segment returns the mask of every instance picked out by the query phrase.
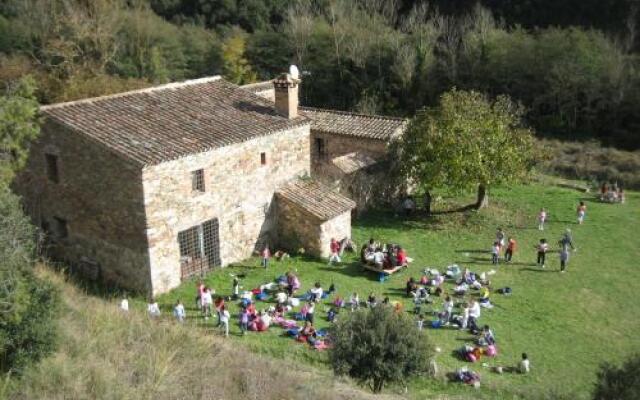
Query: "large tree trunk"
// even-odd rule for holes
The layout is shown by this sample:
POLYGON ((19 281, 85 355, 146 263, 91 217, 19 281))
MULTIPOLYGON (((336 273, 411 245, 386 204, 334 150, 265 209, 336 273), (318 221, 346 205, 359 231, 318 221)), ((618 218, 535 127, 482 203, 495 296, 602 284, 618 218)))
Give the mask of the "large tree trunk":
POLYGON ((430 191, 426 191, 425 194, 423 204, 426 216, 430 216, 431 214, 432 197, 430 191))
POLYGON ((375 393, 380 393, 382 390, 384 384, 384 380, 382 378, 376 377, 373 379, 372 391, 375 393))
POLYGON ((483 184, 479 184, 478 187, 476 205, 475 203, 475 208, 479 210, 489 205, 489 197, 487 191, 487 187, 483 184))

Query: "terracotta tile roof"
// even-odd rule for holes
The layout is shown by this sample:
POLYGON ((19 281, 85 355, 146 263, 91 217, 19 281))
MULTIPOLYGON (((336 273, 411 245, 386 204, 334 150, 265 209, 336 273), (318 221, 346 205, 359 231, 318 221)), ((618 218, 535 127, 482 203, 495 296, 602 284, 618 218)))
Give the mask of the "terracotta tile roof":
POLYGON ((308 119, 301 117, 290 120, 276 113, 273 103, 218 77, 211 77, 107 96, 40 107, 44 116, 92 138, 128 159, 143 165, 156 164, 191 154, 240 142, 309 123, 308 119))
POLYGON ((401 134, 407 122, 406 119, 391 117, 372 115, 368 115, 324 109, 305 107, 300 107, 304 114, 312 120, 311 129, 321 132, 366 138, 388 141, 395 136, 401 134))
POLYGON ((331 162, 345 174, 349 174, 377 163, 377 160, 368 154, 360 152, 352 152, 339 157, 333 158, 331 162))
POLYGON ((345 212, 353 209, 357 205, 354 201, 336 192, 330 188, 312 179, 297 179, 280 188, 277 192, 277 196, 280 196, 291 202, 323 221, 329 220, 345 212))
POLYGON ((253 93, 257 93, 270 90, 274 90, 273 80, 267 80, 269 81, 265 81, 249 84, 247 84, 240 87, 253 93))

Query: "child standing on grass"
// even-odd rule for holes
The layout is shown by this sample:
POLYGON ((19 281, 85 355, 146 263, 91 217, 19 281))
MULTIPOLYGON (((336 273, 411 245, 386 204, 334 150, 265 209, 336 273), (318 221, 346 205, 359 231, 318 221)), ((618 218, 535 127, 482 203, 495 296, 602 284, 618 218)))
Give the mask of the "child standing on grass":
POLYGON ((222 329, 226 338, 227 337, 229 336, 229 322, 230 314, 228 310, 227 310, 225 306, 222 306, 220 313, 221 330, 222 329))
POLYGON ((208 287, 204 287, 201 297, 201 306, 202 312, 205 318, 205 320, 208 320, 208 316, 211 315, 213 301, 212 297, 212 293, 208 287))
POLYGON ((173 312, 174 316, 179 323, 183 323, 185 319, 186 315, 186 313, 183 305, 181 301, 177 300, 176 304, 174 307, 173 312))
POLYGON ((530 364, 527 353, 522 353, 522 359, 519 364, 518 369, 519 373, 525 374, 529 373, 530 369, 530 364))
POLYGON ((261 265, 266 269, 268 266, 269 260, 271 256, 271 254, 267 243, 261 254, 262 258, 262 260, 261 265))
POLYGON ((237 299, 239 295, 239 279, 235 276, 234 275, 232 285, 233 295, 233 299, 237 299))
POLYGON ((248 330, 249 317, 249 313, 247 309, 243 307, 240 313, 239 320, 239 324, 242 335, 246 335, 246 331, 248 330))
POLYGON ((341 259, 339 254, 340 250, 340 243, 335 240, 335 238, 332 238, 330 242, 330 255, 328 264, 330 265, 334 262, 340 263, 341 259))
POLYGON ((584 220, 586 213, 586 206, 584 202, 582 201, 581 200, 577 208, 577 214, 578 224, 582 224, 584 220))
POLYGON ((513 255, 516 249, 517 244, 515 239, 511 238, 509 238, 505 252, 505 262, 511 262, 512 258, 513 255))
POLYGON ((544 229, 544 225, 547 217, 547 213, 545 209, 543 208, 542 207, 538 215, 538 229, 541 231, 545 230, 544 229))
POLYGON ((537 251, 537 265, 542 267, 543 269, 545 268, 545 264, 546 254, 549 248, 546 239, 542 239, 541 238, 539 243, 536 247, 537 251))
POLYGON ((562 248, 560 252, 560 259, 561 273, 564 273, 566 269, 566 266, 568 262, 569 258, 569 252, 567 248, 562 248))
POLYGON ((505 234, 502 228, 500 226, 497 230, 496 235, 496 241, 497 241, 499 246, 498 253, 499 253, 505 243, 505 234))
POLYGON ((495 241, 492 248, 492 264, 497 265, 498 263, 499 256, 500 250, 500 243, 499 241, 495 241))

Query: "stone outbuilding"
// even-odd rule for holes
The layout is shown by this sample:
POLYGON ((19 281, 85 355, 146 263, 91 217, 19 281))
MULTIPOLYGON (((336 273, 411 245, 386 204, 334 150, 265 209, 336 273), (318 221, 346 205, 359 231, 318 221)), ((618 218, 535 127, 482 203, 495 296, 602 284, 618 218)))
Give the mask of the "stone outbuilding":
POLYGON ((338 240, 351 237, 351 212, 355 205, 354 201, 345 197, 312 179, 308 178, 295 180, 277 190, 276 195, 278 211, 278 231, 281 245, 285 248, 292 250, 296 250, 301 247, 309 254, 321 257, 326 257, 330 256, 329 245, 332 238, 338 240))

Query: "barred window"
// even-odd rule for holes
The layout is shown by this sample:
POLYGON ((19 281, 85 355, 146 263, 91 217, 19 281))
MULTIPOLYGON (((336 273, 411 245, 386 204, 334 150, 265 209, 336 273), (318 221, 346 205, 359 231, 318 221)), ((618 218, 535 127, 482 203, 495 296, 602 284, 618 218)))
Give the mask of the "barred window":
POLYGON ((203 168, 198 170, 192 172, 192 191, 197 192, 204 192, 205 190, 204 176, 204 172, 203 168))

